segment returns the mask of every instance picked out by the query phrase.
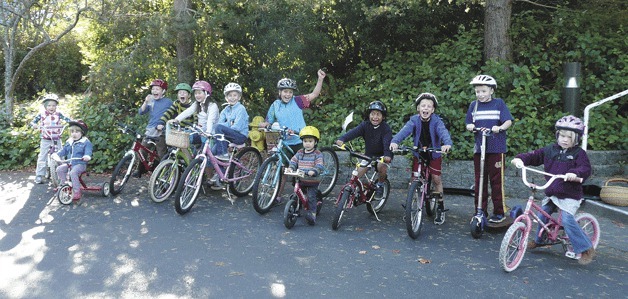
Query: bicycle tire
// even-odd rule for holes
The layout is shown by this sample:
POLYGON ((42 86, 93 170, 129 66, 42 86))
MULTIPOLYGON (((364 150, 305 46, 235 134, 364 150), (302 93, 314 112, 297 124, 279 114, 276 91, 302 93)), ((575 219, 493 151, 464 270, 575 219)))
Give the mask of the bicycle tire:
POLYGON ((114 169, 112 176, 110 180, 110 190, 111 194, 115 196, 121 192, 126 184, 130 178, 133 172, 137 167, 138 163, 136 162, 132 164, 133 159, 133 155, 125 155, 119 162, 114 169))
POLYGON ((584 232, 590 240, 592 244, 594 249, 596 249, 599 243, 601 233, 599 223, 596 218, 592 215, 588 213, 580 213, 576 215, 575 219, 578 224, 583 230, 584 232))
POLYGON ((176 211, 179 215, 183 215, 190 211, 195 203, 201 187, 199 183, 199 176, 202 176, 204 169, 201 169, 202 159, 198 158, 199 159, 193 159, 185 170, 177 187, 174 205, 176 211))
POLYGON ((349 188, 345 188, 341 193, 338 201, 335 207, 333 220, 332 223, 332 229, 336 231, 339 227, 343 216, 345 211, 346 211, 349 200, 352 190, 349 188))
POLYGON ((68 205, 72 203, 72 187, 68 184, 62 184, 58 189, 56 194, 57 198, 61 204, 66 205, 68 205))
POLYGON ((322 147, 320 150, 323 155, 325 171, 323 175, 318 188, 321 192, 323 196, 327 196, 334 188, 338 178, 339 166, 339 162, 338 157, 335 151, 330 147, 322 147))
POLYGON ((252 189, 254 184, 257 171, 262 163, 262 159, 261 155, 257 149, 252 147, 243 147, 236 155, 235 160, 239 162, 244 168, 240 167, 236 163, 232 162, 226 177, 230 180, 236 177, 243 177, 235 181, 231 181, 229 184, 230 192, 239 197, 246 196, 252 189))
POLYGON ((423 216, 421 203, 423 199, 422 184, 420 181, 413 181, 409 189, 405 205, 405 220, 407 232, 409 236, 413 239, 417 239, 421 232, 423 216))
POLYGON ((437 200, 435 197, 431 196, 431 189, 432 187, 431 182, 431 178, 428 178, 427 182, 426 191, 427 198, 424 199, 425 211, 427 215, 427 216, 432 217, 436 214, 437 204, 437 200))
POLYGON ((53 187, 56 187, 60 185, 60 181, 58 175, 56 171, 58 164, 52 157, 53 156, 49 155, 47 157, 47 161, 46 168, 47 166, 46 174, 46 178, 49 179, 52 184, 53 187))
POLYGON ((291 197, 291 199, 287 202, 285 207, 284 210, 284 224, 287 229, 291 229, 295 224, 298 216, 298 204, 297 199, 291 197))
POLYGON ((387 202, 390 193, 391 187, 390 188, 390 183, 387 178, 384 182, 384 189, 382 197, 378 198, 374 196, 372 200, 370 205, 366 205, 368 212, 372 214, 373 215, 382 211, 387 202))
POLYGON ((270 211, 276 198, 278 195, 281 184, 282 177, 281 172, 282 165, 280 165, 277 156, 271 156, 264 161, 260 167, 255 179, 252 190, 252 200, 254 209, 260 214, 264 214, 270 211), (278 173, 278 180, 274 183, 273 182, 278 173))
POLYGON ((171 159, 166 159, 159 163, 151 175, 149 183, 149 192, 152 200, 156 203, 160 203, 164 201, 175 191, 178 184, 179 176, 179 168, 177 162, 171 159))
POLYGON ((501 243, 499 255, 499 262, 504 271, 511 272, 515 270, 520 264, 524 257, 527 246, 527 240, 529 232, 526 231, 526 225, 522 222, 517 222, 512 224, 505 234, 501 243))

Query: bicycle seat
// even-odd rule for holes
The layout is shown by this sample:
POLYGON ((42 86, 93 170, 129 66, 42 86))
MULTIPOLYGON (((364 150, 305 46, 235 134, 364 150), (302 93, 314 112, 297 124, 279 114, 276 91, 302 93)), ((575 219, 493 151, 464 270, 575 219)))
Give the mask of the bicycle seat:
POLYGON ((245 147, 246 147, 246 143, 238 144, 233 143, 229 143, 228 147, 232 148, 241 149, 245 147))

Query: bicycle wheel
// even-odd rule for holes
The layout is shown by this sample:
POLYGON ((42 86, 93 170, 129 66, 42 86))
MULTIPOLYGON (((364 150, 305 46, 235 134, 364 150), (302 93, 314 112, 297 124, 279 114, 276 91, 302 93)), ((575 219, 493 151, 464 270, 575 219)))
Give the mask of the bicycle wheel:
POLYGON ((298 215, 298 201, 297 203, 298 198, 295 199, 296 196, 291 196, 291 198, 286 204, 284 211, 284 224, 286 228, 290 229, 295 225, 298 215))
POLYGON ((375 197, 374 195, 371 201, 371 205, 366 205, 368 211, 372 214, 379 213, 384 207, 387 201, 390 191, 390 182, 386 179, 384 182, 384 189, 382 197, 375 197))
POLYGON ((334 215, 332 223, 332 228, 333 230, 337 230, 339 228, 342 217, 347 208, 347 207, 351 193, 351 188, 346 188, 341 192, 340 199, 335 208, 334 215))
POLYGON ((252 200, 254 209, 260 214, 264 214, 270 211, 274 201, 278 195, 282 179, 281 170, 282 167, 279 162, 277 156, 272 156, 263 162, 256 175, 252 190, 252 200))
POLYGON ((239 197, 246 196, 252 189, 255 181, 256 173, 262 162, 261 155, 258 150, 252 147, 245 147, 238 152, 234 160, 240 163, 240 166, 234 162, 231 163, 227 175, 228 180, 239 177, 240 179, 233 181, 229 183, 230 192, 239 197))
POLYGON ((527 242, 528 232, 526 232, 526 225, 522 222, 517 222, 512 224, 505 234, 500 246, 499 259, 500 264, 505 272, 510 272, 516 269, 523 259, 527 246, 527 242))
POLYGON ((435 197, 431 196, 432 191, 431 190, 431 179, 432 178, 428 179, 427 185, 424 186, 425 190, 426 198, 424 199, 425 211, 427 215, 427 216, 432 217, 435 215, 437 207, 437 200, 435 197))
POLYGON ((120 193, 131 176, 132 172, 137 168, 138 163, 133 163, 133 155, 125 155, 115 167, 110 180, 110 188, 111 194, 115 196, 120 193))
POLYGON ((600 227, 598 222, 596 218, 592 215, 588 213, 580 213, 574 217, 579 226, 583 229, 584 233, 588 236, 592 244, 594 249, 596 249, 599 243, 600 239, 600 227))
POLYGON ((323 155, 325 171, 322 175, 322 178, 318 188, 325 197, 332 191, 335 186, 338 177, 339 165, 338 156, 332 148, 328 147, 322 147, 320 150, 323 155))
POLYGON ((175 160, 170 159, 166 159, 159 164, 151 175, 149 183, 149 192, 152 200, 157 203, 160 203, 166 200, 175 190, 179 179, 179 167, 175 160))
POLYGON ((422 225, 422 209, 421 205, 423 196, 422 185, 420 181, 413 181, 409 189, 405 205, 405 220, 407 232, 409 236, 413 239, 417 239, 420 234, 421 229, 422 225))
POLYGON ((51 182, 53 187, 57 187, 60 183, 56 170, 58 163, 52 159, 52 155, 48 155, 47 158, 47 165, 46 178, 50 179, 50 183, 51 182))
POLYGON ((62 184, 58 189, 56 194, 57 198, 61 204, 68 205, 72 203, 72 188, 70 185, 66 184, 62 184))
POLYGON ((177 187, 174 204, 176 212, 181 215, 183 215, 189 211, 195 203, 197 197, 201 187, 199 177, 202 177, 204 169, 201 168, 202 159, 195 159, 190 162, 190 165, 185 170, 177 187))

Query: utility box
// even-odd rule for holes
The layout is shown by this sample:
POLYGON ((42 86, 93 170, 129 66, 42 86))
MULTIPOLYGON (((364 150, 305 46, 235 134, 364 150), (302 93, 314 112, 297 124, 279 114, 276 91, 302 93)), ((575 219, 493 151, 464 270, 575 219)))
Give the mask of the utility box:
POLYGON ((578 62, 567 62, 564 67, 564 73, 565 83, 563 91, 564 111, 570 114, 578 117, 582 116, 579 109, 580 95, 581 73, 581 64, 578 62))

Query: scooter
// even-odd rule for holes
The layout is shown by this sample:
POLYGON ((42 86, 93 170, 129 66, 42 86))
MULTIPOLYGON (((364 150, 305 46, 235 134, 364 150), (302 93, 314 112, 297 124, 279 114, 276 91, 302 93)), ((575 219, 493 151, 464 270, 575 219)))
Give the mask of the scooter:
POLYGON ((484 169, 485 163, 486 141, 486 137, 491 134, 490 130, 480 128, 476 128, 473 132, 479 132, 482 134, 482 138, 480 150, 480 176, 478 190, 478 203, 476 213, 472 218, 470 222, 470 231, 473 238, 477 239, 481 237, 487 224, 486 215, 482 208, 483 202, 482 196, 483 192, 484 169))

